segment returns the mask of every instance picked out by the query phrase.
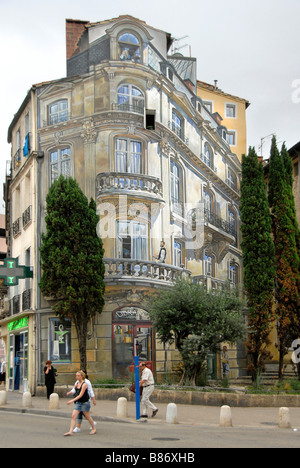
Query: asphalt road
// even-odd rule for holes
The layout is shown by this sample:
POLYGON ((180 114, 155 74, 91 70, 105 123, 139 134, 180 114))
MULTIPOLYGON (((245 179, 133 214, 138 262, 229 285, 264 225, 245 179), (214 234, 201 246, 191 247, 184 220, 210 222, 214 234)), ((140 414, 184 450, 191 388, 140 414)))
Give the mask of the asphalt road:
POLYGON ((300 448, 300 432, 292 429, 280 429, 270 424, 265 427, 236 427, 224 428, 217 425, 201 426, 186 424, 173 425, 140 423, 132 424, 113 422, 98 422, 96 435, 90 437, 88 423, 84 422, 82 426, 82 432, 71 437, 62 436, 69 428, 70 419, 65 418, 18 413, 0 412, 0 448, 105 448, 101 452, 101 460, 107 457, 116 456, 124 449, 132 449, 132 453, 136 453, 134 449, 143 449, 146 459, 132 460, 132 464, 141 464, 149 461, 145 449, 154 449, 154 453, 158 453, 160 449, 168 449, 173 459, 168 461, 177 462, 179 451, 182 455, 188 453, 195 454, 190 456, 197 457, 197 449, 202 448, 300 448))

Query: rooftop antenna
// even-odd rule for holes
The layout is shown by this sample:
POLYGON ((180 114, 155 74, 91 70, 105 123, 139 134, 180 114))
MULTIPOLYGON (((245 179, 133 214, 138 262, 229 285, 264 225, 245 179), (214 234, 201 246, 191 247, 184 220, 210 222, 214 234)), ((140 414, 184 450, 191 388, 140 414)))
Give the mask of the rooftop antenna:
POLYGON ((171 54, 173 55, 179 51, 179 50, 188 46, 189 46, 190 54, 191 57, 191 48, 189 44, 185 44, 180 46, 179 43, 181 41, 184 39, 190 37, 188 36, 184 36, 180 38, 174 38, 174 40, 172 44, 171 54), (177 45, 174 44, 176 43, 177 45))

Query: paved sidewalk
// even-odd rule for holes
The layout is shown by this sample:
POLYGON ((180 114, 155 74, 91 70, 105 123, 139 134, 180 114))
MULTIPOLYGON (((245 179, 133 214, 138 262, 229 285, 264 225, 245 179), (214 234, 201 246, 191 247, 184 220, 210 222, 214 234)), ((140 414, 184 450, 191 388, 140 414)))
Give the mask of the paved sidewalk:
MULTIPOLYGON (((68 398, 60 398, 59 403, 59 409, 53 410, 49 410, 49 401, 44 397, 32 397, 32 408, 23 408, 22 403, 22 394, 13 392, 7 392, 7 404, 4 406, 0 406, 0 411, 26 412, 32 414, 40 414, 49 416, 70 418, 73 410, 73 405, 67 405, 68 398)), ((239 408, 235 407, 231 409, 233 427, 253 427, 278 428, 278 422, 279 408, 270 408, 266 407, 254 408, 239 408)), ((189 425, 218 426, 220 421, 220 407, 177 404, 178 423, 189 425)), ((139 423, 136 419, 136 407, 135 402, 127 401, 128 417, 122 419, 117 416, 117 401, 109 400, 98 400, 95 407, 92 403, 91 410, 91 414, 95 421, 114 421, 120 423, 139 423)), ((166 419, 167 403, 155 403, 159 410, 155 418, 149 417, 146 424, 167 424, 166 419)), ((290 417, 292 429, 300 430, 300 408, 290 408, 290 417)))

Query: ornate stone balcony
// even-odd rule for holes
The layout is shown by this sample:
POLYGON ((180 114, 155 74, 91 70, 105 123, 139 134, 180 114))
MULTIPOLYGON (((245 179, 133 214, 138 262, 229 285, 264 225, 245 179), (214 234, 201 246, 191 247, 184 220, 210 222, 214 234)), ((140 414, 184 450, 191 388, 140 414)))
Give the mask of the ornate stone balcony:
POLYGON ((160 180, 154 177, 142 174, 138 174, 114 172, 106 172, 104 173, 99 173, 96 178, 96 196, 97 198, 103 195, 118 195, 126 193, 128 195, 138 195, 144 197, 149 197, 155 199, 155 201, 163 201, 162 184, 160 180))
POLYGON ((171 285, 173 281, 175 281, 177 277, 184 276, 190 276, 190 271, 185 269, 166 264, 158 263, 153 261, 126 259, 122 258, 118 259, 112 258, 104 258, 104 262, 106 270, 105 273, 105 283, 120 281, 126 282, 131 281, 138 283, 157 283, 162 285, 167 284, 171 285))

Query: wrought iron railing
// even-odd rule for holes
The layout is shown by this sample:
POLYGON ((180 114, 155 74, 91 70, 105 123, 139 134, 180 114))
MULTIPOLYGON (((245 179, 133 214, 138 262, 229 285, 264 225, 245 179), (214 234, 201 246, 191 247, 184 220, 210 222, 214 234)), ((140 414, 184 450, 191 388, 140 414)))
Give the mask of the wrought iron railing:
POLYGON ((113 103, 112 105, 112 109, 115 110, 127 112, 131 112, 135 113, 144 114, 144 106, 132 105, 128 103, 120 103, 122 104, 113 103))
POLYGON ((207 222, 233 236, 236 237, 236 230, 234 225, 228 221, 220 217, 211 211, 206 209, 204 209, 204 222, 207 222))

